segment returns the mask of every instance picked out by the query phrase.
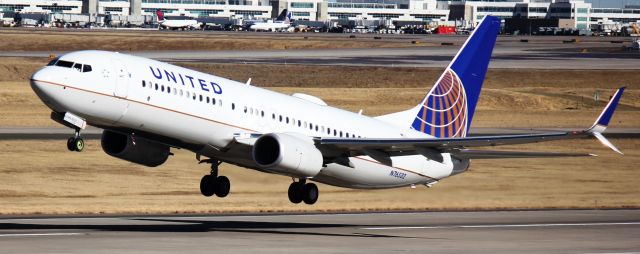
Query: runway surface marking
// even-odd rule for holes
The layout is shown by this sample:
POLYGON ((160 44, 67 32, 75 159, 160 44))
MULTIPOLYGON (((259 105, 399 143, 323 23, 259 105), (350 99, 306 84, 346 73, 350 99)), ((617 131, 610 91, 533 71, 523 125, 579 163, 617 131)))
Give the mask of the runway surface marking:
POLYGON ((22 237, 41 236, 68 236, 83 235, 86 233, 25 233, 21 234, 0 234, 0 237, 22 237))
POLYGON ((389 227, 374 227, 360 228, 366 230, 391 230, 414 229, 445 229, 468 228, 513 228, 540 227, 561 227, 584 226, 606 226, 629 225, 640 225, 640 222, 621 222, 617 223, 560 223, 538 224, 508 224, 502 225, 498 224, 492 225, 461 225, 439 226, 411 226, 389 227))

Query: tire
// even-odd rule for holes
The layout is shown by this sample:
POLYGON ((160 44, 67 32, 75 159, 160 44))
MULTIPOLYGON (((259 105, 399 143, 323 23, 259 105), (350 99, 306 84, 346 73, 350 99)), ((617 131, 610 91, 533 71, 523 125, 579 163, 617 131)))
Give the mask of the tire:
POLYGON ((217 196, 222 198, 227 196, 229 194, 230 190, 230 183, 229 179, 225 176, 218 176, 216 180, 216 184, 215 193, 217 196))
POLYGON ((70 137, 67 141, 67 147, 69 151, 75 151, 74 144, 75 139, 74 137, 70 137))
POLYGON ((73 143, 74 147, 73 147, 75 151, 79 152, 83 151, 83 150, 85 146, 84 142, 82 138, 76 138, 73 143))
POLYGON ((202 177, 200 184, 200 188, 201 194, 207 197, 214 195, 216 185, 215 182, 215 178, 210 175, 206 175, 202 177))
POLYGON ((302 190, 302 194, 304 203, 307 204, 311 205, 315 203, 318 199, 319 195, 319 191, 317 187, 314 183, 308 183, 306 184, 305 184, 302 190))
POLYGON ((294 182, 289 186, 288 193, 288 197, 290 201, 291 202, 295 204, 301 203, 303 200, 302 190, 303 188, 303 184, 298 182, 294 182))

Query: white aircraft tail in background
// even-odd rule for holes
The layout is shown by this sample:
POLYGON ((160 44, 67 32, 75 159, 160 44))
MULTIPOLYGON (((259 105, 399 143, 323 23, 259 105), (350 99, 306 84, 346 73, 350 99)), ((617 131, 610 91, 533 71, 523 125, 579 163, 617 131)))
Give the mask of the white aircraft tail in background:
POLYGON ((255 22, 250 25, 250 29, 256 31, 288 31, 291 27, 291 19, 292 13, 285 8, 278 16, 275 21, 269 20, 262 22, 255 22))
POLYGON ((289 187, 288 195, 290 202, 312 204, 318 200, 319 192, 313 181, 341 187, 366 189, 391 188, 418 185, 430 186, 443 179, 467 171, 471 159, 579 156, 593 156, 586 153, 562 153, 492 150, 472 150, 478 147, 491 147, 587 137, 592 136, 616 152, 622 153, 601 134, 608 125, 625 88, 618 89, 591 128, 577 131, 519 135, 481 136, 468 137, 468 134, 500 26, 500 19, 487 15, 476 28, 434 85, 426 91, 424 98, 408 110, 374 118, 329 106, 319 98, 303 94, 287 95, 158 61, 119 53, 100 51, 81 51, 69 53, 55 59, 31 76, 31 88, 52 111, 52 119, 76 130, 74 135, 68 139, 67 148, 73 151, 81 151, 85 145, 80 132, 87 124, 104 129, 101 144, 104 151, 114 157, 150 167, 162 165, 171 155, 170 148, 185 149, 194 152, 200 163, 211 163, 211 172, 201 179, 200 188, 202 195, 224 197, 230 192, 230 179, 220 174, 219 165, 224 162, 264 172, 295 178, 289 187))

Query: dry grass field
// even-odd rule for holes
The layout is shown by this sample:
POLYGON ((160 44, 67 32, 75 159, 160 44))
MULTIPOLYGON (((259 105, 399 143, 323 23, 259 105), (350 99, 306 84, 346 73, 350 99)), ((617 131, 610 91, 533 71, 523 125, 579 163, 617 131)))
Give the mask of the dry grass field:
POLYGON ((199 194, 198 185, 200 177, 209 171, 206 165, 198 165, 192 153, 179 150, 166 164, 156 168, 148 168, 112 158, 102 152, 97 141, 90 141, 86 150, 81 153, 67 152, 63 141, 0 141, 0 201, 0 214, 90 214, 113 213, 210 213, 233 212, 411 210, 434 210, 588 208, 601 208, 640 207, 640 171, 637 167, 640 163, 640 140, 612 140, 627 154, 622 157, 603 147, 594 140, 584 140, 517 147, 523 149, 557 151, 596 152, 601 157, 587 158, 484 160, 473 161, 470 171, 442 181, 431 188, 424 187, 383 190, 353 190, 319 185, 321 193, 319 202, 313 206, 289 204, 286 193, 290 178, 262 173, 227 165, 222 166, 221 170, 232 182, 231 194, 225 199, 203 197, 199 194))
POLYGON ((370 38, 326 38, 310 36, 306 38, 304 34, 297 36, 260 35, 243 33, 239 36, 226 33, 181 33, 150 31, 107 32, 62 30, 55 31, 29 30, 0 30, 0 49, 7 51, 65 51, 91 49, 95 49, 115 51, 183 50, 203 50, 286 49, 341 48, 373 48, 396 47, 420 47, 433 45, 428 43, 412 44, 410 39, 388 40, 374 40, 370 38))
MULTIPOLYGON (((590 125, 614 89, 622 85, 629 85, 616 115, 615 127, 640 127, 640 92, 637 88, 640 73, 632 70, 573 70, 567 71, 541 70, 493 69, 489 71, 474 120, 473 127, 580 127, 590 125), (597 89, 602 95, 599 102, 593 101, 592 96, 597 89)), ((251 78, 254 85, 286 93, 302 92, 320 97, 332 105, 354 111, 362 109, 366 115, 378 115, 402 110, 415 105, 435 81, 442 70, 427 68, 340 67, 320 66, 284 66, 261 65, 177 63, 187 67, 242 81, 251 78)), ((31 74, 46 63, 46 59, 4 58, 0 65, 0 126, 59 126, 49 119, 49 112, 30 89, 28 79, 31 74)))
MULTIPOLYGON (((291 179, 226 165, 221 170, 232 180, 232 194, 224 199, 202 197, 198 190, 199 178, 209 170, 206 165, 197 165, 193 154, 178 149, 168 163, 157 168, 147 168, 110 157, 102 152, 97 140, 88 141, 86 152, 80 153, 67 152, 63 141, 0 141, 0 214, 38 214, 157 213, 212 213, 236 211, 330 211, 480 209, 602 208, 640 207, 640 140, 630 139, 613 140, 626 154, 622 157, 601 146, 597 141, 587 139, 508 148, 553 151, 593 152, 602 156, 593 158, 526 159, 510 160, 473 160, 470 172, 445 180, 430 189, 424 187, 369 191, 344 189, 320 185, 322 194, 318 204, 313 206, 293 205, 288 202, 285 192, 291 179)), ((585 127, 591 124, 611 92, 620 85, 630 85, 614 118, 613 127, 640 127, 640 74, 636 71, 614 70, 601 71, 507 70, 494 69, 489 72, 473 123, 477 127, 585 127), (590 99, 597 89, 603 98, 597 103, 590 99)), ((190 63, 178 64, 238 80, 253 78, 253 84, 286 93, 303 92, 323 98, 331 105, 354 111, 364 109, 365 114, 376 115, 401 110, 418 102, 440 73, 440 69, 361 67, 285 66, 255 65, 221 65, 190 63)), ((28 76, 45 63, 46 59, 4 58, 0 65, 0 126, 60 126, 48 119, 49 111, 36 97, 28 85, 28 76)))

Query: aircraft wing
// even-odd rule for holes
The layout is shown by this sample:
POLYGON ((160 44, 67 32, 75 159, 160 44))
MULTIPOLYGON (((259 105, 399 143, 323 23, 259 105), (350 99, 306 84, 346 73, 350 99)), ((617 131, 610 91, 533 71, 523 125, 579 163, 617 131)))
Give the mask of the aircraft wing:
POLYGON ((481 147, 511 145, 580 138, 592 136, 597 138, 602 144, 621 154, 619 150, 601 134, 606 129, 624 90, 622 86, 612 97, 592 127, 583 131, 560 132, 536 134, 516 135, 482 136, 455 138, 383 138, 379 139, 367 138, 362 139, 344 138, 321 138, 316 142, 319 146, 332 149, 323 149, 328 150, 336 149, 351 156, 367 155, 375 159, 391 156, 413 155, 418 154, 437 161, 442 161, 441 153, 449 153, 460 158, 505 158, 528 157, 573 156, 589 156, 589 154, 526 152, 520 152, 467 150, 470 147, 481 147))
POLYGON ((564 153, 542 152, 536 152, 514 151, 504 151, 482 150, 474 150, 465 149, 453 152, 452 155, 460 159, 488 159, 511 158, 528 158, 551 157, 579 157, 598 156, 594 154, 578 153, 564 153))

